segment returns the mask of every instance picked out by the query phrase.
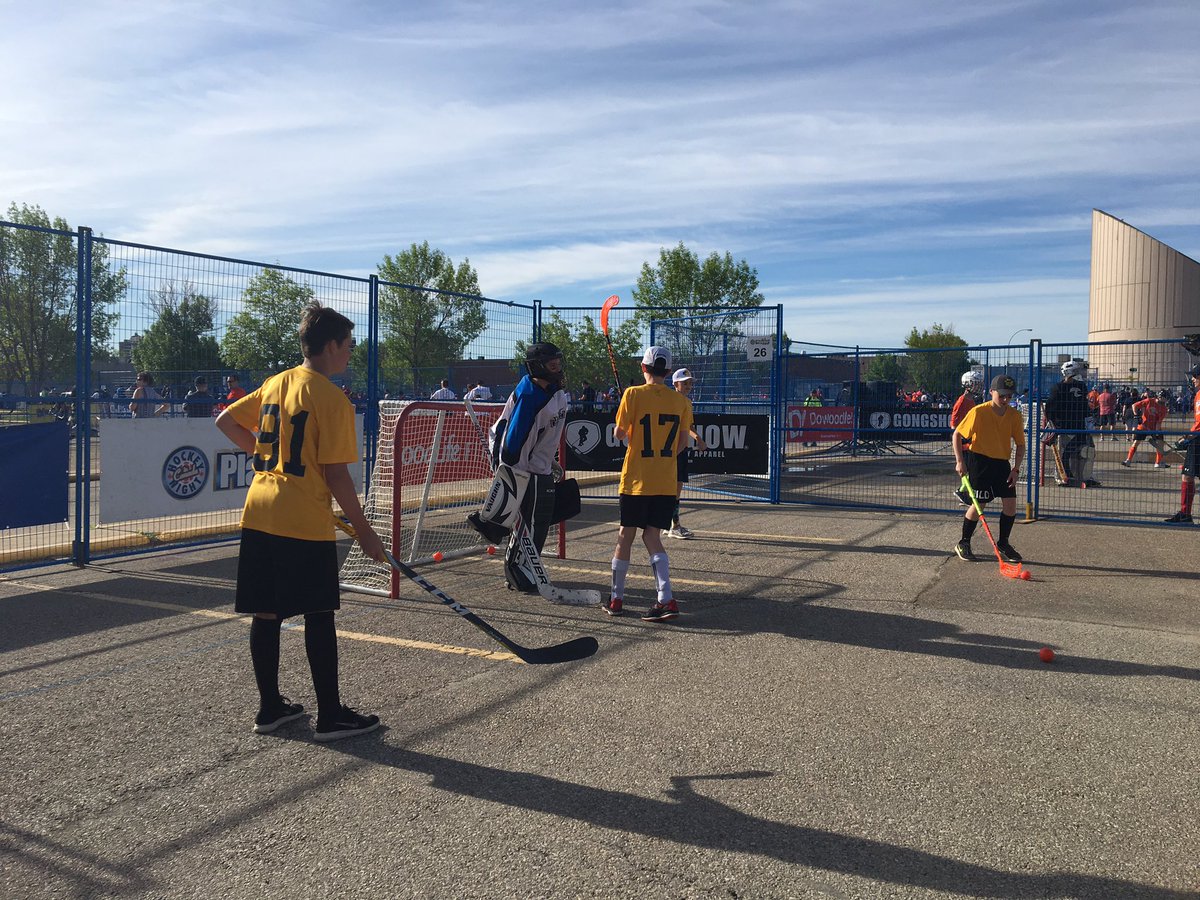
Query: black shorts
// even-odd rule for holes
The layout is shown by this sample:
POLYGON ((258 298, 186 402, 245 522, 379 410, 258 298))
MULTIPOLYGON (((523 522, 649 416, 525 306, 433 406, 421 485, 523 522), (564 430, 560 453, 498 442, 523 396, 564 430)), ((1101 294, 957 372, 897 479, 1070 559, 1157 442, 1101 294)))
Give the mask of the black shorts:
POLYGON ((1182 468, 1182 475, 1194 477, 1200 472, 1200 434, 1189 436, 1187 447, 1184 451, 1185 458, 1182 468))
POLYGON ((635 495, 619 494, 620 512, 620 526, 625 527, 667 529, 671 526, 676 500, 675 495, 635 495))
POLYGON ((1006 460, 1001 460, 964 450, 964 460, 967 470, 967 475, 981 507, 996 498, 1016 498, 1015 485, 1008 485, 1008 478, 1011 472, 1011 464, 1006 460))
POLYGON ((1099 426, 1102 427, 1106 426, 1115 427, 1115 413, 1111 412, 1107 413, 1101 413, 1099 417, 1099 426))
POLYGON ((685 483, 689 481, 688 472, 688 465, 690 460, 691 452, 690 448, 685 448, 677 457, 677 481, 681 483, 685 483))
POLYGON ((273 613, 282 618, 307 613, 338 609, 340 605, 339 572, 336 541, 301 540, 243 528, 239 552, 235 609, 239 614, 273 613))

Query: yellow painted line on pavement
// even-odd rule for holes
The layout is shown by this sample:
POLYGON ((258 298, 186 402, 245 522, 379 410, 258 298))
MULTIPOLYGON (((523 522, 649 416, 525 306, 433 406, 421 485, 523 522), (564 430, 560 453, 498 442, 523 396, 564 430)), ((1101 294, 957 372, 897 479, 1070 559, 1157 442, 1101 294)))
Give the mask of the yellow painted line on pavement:
MULTIPOLYGON (((671 583, 677 585, 694 585, 710 587, 733 587, 732 582, 726 581, 716 581, 682 578, 671 574, 671 583)), ((556 572, 562 572, 597 577, 597 570, 564 566, 554 562, 549 568, 556 572)), ((653 581, 653 574, 643 574, 632 571, 626 576, 627 580, 635 580, 653 581)), ((606 570, 601 574, 606 575, 610 570, 606 570)))
MULTIPOLYGON (((486 650, 349 631, 338 629, 339 638, 392 645, 412 649, 432 651, 448 654, 515 662, 522 664, 520 659, 510 652, 486 650)), ((159 609, 204 617, 228 620, 249 618, 246 614, 218 610, 202 609, 161 601, 114 597, 109 595, 30 584, 22 584, 22 588, 30 588, 46 592, 60 592, 66 595, 141 607, 159 609)), ((303 626, 297 625, 287 630, 303 631, 303 626)))

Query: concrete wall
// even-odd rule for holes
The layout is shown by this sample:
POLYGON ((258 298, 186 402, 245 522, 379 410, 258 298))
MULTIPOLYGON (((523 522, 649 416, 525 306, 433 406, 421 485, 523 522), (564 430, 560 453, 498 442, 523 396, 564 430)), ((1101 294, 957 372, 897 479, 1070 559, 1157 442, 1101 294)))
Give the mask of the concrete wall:
MULTIPOLYGON (((1093 209, 1089 327, 1089 341, 1180 339, 1188 334, 1200 332, 1200 263, 1103 211, 1093 209)), ((1153 345, 1139 348, 1093 347, 1091 357, 1091 377, 1114 382, 1164 386, 1180 383, 1184 371, 1193 360, 1178 346, 1153 345)))

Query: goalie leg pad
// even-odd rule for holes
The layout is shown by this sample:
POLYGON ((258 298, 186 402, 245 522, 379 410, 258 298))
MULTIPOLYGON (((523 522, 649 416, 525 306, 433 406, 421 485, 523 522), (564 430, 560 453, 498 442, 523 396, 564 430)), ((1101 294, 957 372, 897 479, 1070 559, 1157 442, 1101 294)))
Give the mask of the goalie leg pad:
POLYGON ((1091 480, 1094 461, 1096 451, 1090 435, 1081 436, 1083 443, 1078 452, 1080 463, 1080 478, 1084 480, 1091 480))
POLYGON ((471 525, 493 543, 499 543, 507 536, 520 512, 522 502, 530 477, 529 473, 516 470, 506 464, 500 464, 496 470, 493 482, 478 513, 467 516, 471 525))

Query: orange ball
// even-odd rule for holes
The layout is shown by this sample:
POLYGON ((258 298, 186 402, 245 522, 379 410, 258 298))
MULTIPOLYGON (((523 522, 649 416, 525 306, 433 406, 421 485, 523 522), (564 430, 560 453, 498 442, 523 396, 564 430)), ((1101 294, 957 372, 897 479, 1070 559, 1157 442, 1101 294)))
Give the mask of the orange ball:
POLYGON ((493 545, 489 545, 487 548, 487 553, 490 555, 495 555, 496 551, 496 547, 493 545))
POLYGON ((1054 661, 1055 657, 1054 651, 1048 647, 1044 647, 1040 649, 1039 654, 1040 659, 1045 663, 1050 663, 1054 661))
POLYGON ((434 553, 432 558, 436 562, 441 562, 444 558, 442 553, 439 551, 434 553))

